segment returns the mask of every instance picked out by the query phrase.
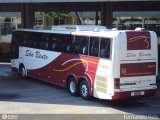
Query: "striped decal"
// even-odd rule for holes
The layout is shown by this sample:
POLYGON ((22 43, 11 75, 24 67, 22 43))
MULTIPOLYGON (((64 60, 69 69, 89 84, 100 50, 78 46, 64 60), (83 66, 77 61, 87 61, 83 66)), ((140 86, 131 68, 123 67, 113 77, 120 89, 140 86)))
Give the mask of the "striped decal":
POLYGON ((143 31, 141 32, 137 32, 133 31, 135 32, 128 31, 127 34, 127 50, 147 50, 151 49, 151 40, 150 33, 146 31, 147 32, 143 31))

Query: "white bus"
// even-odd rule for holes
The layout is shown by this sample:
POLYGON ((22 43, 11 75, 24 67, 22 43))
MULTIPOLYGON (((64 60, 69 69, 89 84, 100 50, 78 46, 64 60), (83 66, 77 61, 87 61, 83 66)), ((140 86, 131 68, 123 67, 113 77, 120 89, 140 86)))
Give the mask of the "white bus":
POLYGON ((88 99, 92 96, 97 98, 113 100, 120 99, 151 96, 155 95, 157 88, 156 81, 158 61, 157 54, 157 37, 155 32, 151 31, 147 31, 142 29, 138 30, 130 30, 126 31, 120 30, 109 30, 102 26, 87 26, 81 25, 77 26, 71 25, 73 26, 56 26, 50 29, 21 29, 14 31, 12 39, 11 47, 12 51, 12 56, 11 63, 12 71, 18 73, 23 77, 27 76, 41 80, 61 86, 67 88, 71 95, 80 95, 83 99, 88 99))

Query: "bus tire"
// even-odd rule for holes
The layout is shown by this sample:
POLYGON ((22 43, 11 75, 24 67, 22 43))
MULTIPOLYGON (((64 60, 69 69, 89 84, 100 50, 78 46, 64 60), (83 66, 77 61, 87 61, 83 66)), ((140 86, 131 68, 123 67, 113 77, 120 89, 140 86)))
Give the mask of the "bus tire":
POLYGON ((26 76, 26 71, 24 66, 22 65, 20 65, 19 69, 19 73, 20 77, 25 78, 26 76))
POLYGON ((81 97, 86 100, 89 100, 91 96, 90 97, 90 93, 89 90, 90 92, 88 82, 85 80, 83 80, 80 84, 80 91, 79 89, 81 97))
POLYGON ((68 89, 69 93, 73 96, 77 96, 78 91, 77 90, 77 86, 75 78, 71 77, 70 77, 68 81, 68 89))

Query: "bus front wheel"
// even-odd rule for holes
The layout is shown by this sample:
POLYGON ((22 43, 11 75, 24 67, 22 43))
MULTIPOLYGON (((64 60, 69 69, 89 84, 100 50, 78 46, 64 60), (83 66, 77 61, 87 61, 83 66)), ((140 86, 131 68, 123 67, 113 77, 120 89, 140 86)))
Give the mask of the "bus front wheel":
POLYGON ((25 67, 21 65, 19 69, 19 73, 20 77, 24 77, 22 78, 26 77, 26 72, 25 67))
POLYGON ((88 85, 87 81, 83 80, 80 84, 80 94, 83 99, 88 100, 90 99, 89 89, 89 85, 88 85))
POLYGON ((69 93, 73 96, 76 96, 77 94, 77 87, 76 80, 72 77, 70 77, 68 83, 68 89, 69 93))

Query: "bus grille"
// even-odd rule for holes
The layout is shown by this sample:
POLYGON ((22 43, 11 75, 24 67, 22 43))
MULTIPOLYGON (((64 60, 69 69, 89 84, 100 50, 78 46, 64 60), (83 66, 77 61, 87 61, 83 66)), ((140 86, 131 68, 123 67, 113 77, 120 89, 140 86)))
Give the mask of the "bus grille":
POLYGON ((96 79, 96 89, 98 92, 107 93, 107 78, 102 76, 96 76, 95 81, 96 79))

